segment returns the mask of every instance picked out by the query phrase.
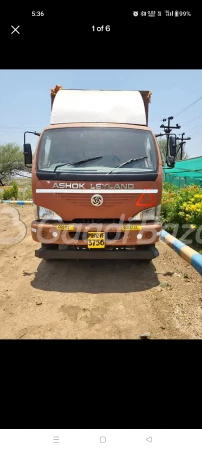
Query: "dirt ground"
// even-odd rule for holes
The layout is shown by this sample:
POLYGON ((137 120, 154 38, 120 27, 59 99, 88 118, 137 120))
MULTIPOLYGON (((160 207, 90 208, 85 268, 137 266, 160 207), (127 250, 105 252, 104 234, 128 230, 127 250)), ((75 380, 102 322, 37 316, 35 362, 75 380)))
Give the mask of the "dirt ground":
MULTIPOLYGON (((0 338, 29 339, 48 339, 52 338, 63 339, 139 339, 140 335, 146 332, 150 333, 152 339, 202 339, 202 277, 165 244, 161 242, 158 246, 161 255, 147 266, 141 263, 126 261, 44 261, 35 257, 34 251, 41 246, 31 240, 30 225, 34 215, 33 206, 19 206, 21 225, 20 230, 13 225, 10 205, 0 205, 0 338), (19 232, 26 234, 24 238, 18 243, 9 243, 10 239, 18 236, 19 232)), ((17 215, 17 208, 12 207, 12 211, 17 215)))

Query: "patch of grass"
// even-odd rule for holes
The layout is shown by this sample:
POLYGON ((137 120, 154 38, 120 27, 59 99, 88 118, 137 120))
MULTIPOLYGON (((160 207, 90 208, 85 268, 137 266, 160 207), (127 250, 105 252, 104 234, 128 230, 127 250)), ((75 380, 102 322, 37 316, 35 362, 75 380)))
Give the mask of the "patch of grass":
POLYGON ((162 287, 167 287, 170 285, 166 282, 161 282, 160 285, 162 287))
POLYGON ((18 185, 18 187, 30 187, 32 183, 32 179, 30 178, 29 178, 25 177, 27 178, 17 179, 17 178, 12 181, 15 181, 18 185))
POLYGON ((12 189, 10 189, 5 186, 3 191, 0 192, 0 202, 2 199, 7 200, 32 200, 32 183, 31 179, 23 179, 21 180, 15 179, 15 181, 10 181, 9 186, 13 185, 12 189), (23 186, 24 190, 20 190, 23 186))
POLYGON ((29 187, 24 191, 19 191, 18 198, 18 200, 32 200, 32 188, 31 186, 29 187))

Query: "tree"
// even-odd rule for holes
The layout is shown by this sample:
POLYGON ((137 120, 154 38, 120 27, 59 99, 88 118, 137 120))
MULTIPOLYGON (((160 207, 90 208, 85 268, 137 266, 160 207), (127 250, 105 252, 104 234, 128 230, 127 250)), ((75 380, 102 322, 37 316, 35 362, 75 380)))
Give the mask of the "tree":
MULTIPOLYGON (((160 150, 162 158, 162 161, 164 165, 166 162, 167 143, 167 139, 163 138, 159 139, 158 138, 158 143, 160 150)), ((183 147, 182 158, 183 160, 188 158, 188 154, 186 153, 184 148, 183 147)), ((175 160, 178 161, 180 160, 181 151, 180 149, 177 155, 175 160)), ((178 148, 179 150, 179 145, 178 148)))
POLYGON ((14 143, 8 143, 4 145, 0 145, 0 185, 4 185, 11 177, 18 173, 18 171, 27 171, 24 165, 24 157, 21 147, 14 143))

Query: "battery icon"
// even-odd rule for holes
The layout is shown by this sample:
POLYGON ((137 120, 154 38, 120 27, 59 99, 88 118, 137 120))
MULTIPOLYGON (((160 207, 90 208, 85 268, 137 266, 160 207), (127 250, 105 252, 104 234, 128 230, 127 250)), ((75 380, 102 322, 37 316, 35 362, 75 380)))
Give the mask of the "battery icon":
POLYGON ((175 11, 175 17, 178 17, 179 16, 179 12, 177 11, 175 11))

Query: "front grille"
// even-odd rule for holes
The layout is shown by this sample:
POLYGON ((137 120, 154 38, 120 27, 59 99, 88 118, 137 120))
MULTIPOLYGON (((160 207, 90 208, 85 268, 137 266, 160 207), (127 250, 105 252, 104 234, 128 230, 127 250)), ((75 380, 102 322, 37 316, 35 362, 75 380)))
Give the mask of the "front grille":
MULTIPOLYGON (((92 194, 84 194, 86 193, 78 194, 60 194, 60 196, 63 200, 68 202, 69 205, 76 205, 79 207, 93 207, 91 203, 91 198, 93 194, 93 191, 92 194)), ((116 205, 124 204, 127 202, 131 202, 131 193, 130 195, 126 194, 110 194, 110 189, 108 194, 103 195, 104 201, 104 206, 106 207, 110 207, 116 205)), ((99 195, 99 190, 98 193, 99 195)))

